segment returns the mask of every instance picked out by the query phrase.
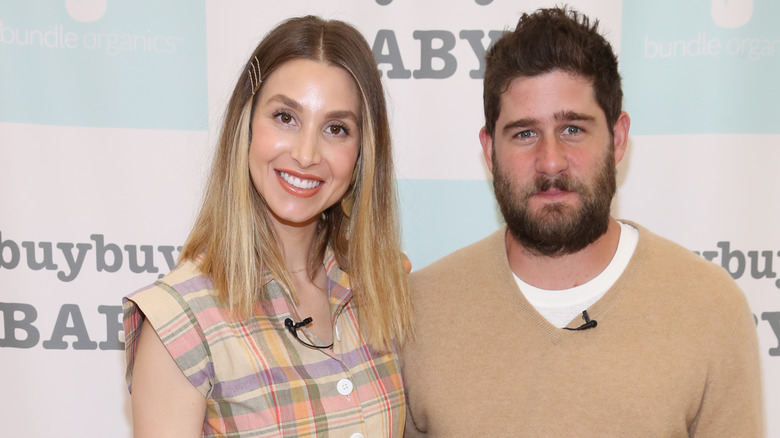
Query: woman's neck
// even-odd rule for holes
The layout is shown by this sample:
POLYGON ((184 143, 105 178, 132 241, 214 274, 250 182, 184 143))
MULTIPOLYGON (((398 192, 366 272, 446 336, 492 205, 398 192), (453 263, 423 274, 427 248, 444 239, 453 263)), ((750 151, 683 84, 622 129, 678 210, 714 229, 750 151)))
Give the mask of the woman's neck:
POLYGON ((284 263, 288 270, 293 271, 306 268, 309 264, 309 259, 316 236, 317 228, 317 222, 316 221, 305 225, 293 225, 281 223, 274 223, 279 242, 283 249, 284 263))

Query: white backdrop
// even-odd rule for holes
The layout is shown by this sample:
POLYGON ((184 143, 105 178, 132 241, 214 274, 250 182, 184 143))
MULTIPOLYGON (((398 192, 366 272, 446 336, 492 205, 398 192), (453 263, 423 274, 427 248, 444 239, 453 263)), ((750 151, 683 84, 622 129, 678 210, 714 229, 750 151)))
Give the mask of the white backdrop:
MULTIPOLYGON (((520 13, 554 3, 540 0, 289 0, 282 2, 247 0, 64 0, 36 1, 0 0, 0 375, 2 436, 44 437, 131 436, 129 402, 124 382, 120 298, 168 271, 191 226, 227 98, 250 51, 273 25, 289 16, 313 13, 354 23, 373 46, 389 99, 402 210, 404 245, 416 269, 493 231, 500 222, 476 135, 483 122, 481 96, 481 53, 499 31, 513 27, 520 13)), ((764 375, 769 437, 780 437, 780 266, 780 187, 777 167, 780 160, 780 78, 780 4, 772 0, 710 0, 635 2, 616 0, 573 0, 571 4, 597 18, 620 56, 626 108, 633 119, 629 152, 619 167, 619 194, 614 206, 615 216, 631 219, 725 267, 743 288, 756 318, 764 375)))

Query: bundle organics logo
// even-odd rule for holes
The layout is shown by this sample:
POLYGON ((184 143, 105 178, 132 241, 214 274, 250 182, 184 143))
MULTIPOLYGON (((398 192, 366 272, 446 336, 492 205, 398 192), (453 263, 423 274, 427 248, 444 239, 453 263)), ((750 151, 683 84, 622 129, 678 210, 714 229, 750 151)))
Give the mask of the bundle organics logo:
POLYGON ((773 0, 701 0, 686 2, 660 0, 656 2, 624 2, 621 63, 627 110, 632 113, 632 130, 637 134, 780 134, 780 114, 776 110, 776 103, 780 98, 780 89, 775 84, 780 68, 780 30, 775 23, 780 11, 780 2, 773 0), (743 96, 750 96, 749 102, 743 96))
POLYGON ((66 10, 72 19, 82 22, 93 22, 103 17, 107 8, 107 0, 65 0, 66 10))
POLYGON ((43 11, 32 2, 0 2, 0 58, 14 69, 0 69, 0 91, 4 105, 0 106, 0 121, 73 126, 189 130, 208 130, 205 19, 205 0, 186 0, 115 2, 104 0, 61 0, 58 7, 43 11), (50 102, 54 98, 68 105, 39 103, 50 102), (171 18, 167 10, 177 10, 176 16, 171 18))
POLYGON ((0 22, 0 43, 33 48, 60 49, 74 49, 99 50, 113 56, 127 52, 143 52, 172 53, 177 51, 178 45, 184 40, 180 36, 155 33, 150 28, 142 32, 117 32, 114 25, 108 22, 106 27, 111 27, 110 31, 95 30, 95 24, 105 16, 107 8, 107 0, 67 0, 65 4, 69 17, 78 22, 72 25, 67 19, 51 25, 30 27, 17 25, 12 21, 0 22), (83 26, 79 24, 89 22, 92 26, 83 26))
POLYGON ((762 58, 775 56, 780 54, 780 40, 758 36, 746 36, 724 31, 721 29, 736 29, 747 25, 753 14, 753 0, 712 0, 711 7, 711 14, 712 22, 720 28, 707 29, 706 26, 699 26, 699 31, 687 38, 660 39, 654 37, 653 33, 648 33, 644 35, 642 52, 645 58, 666 58, 728 55, 746 58, 751 61, 756 61, 762 58))
POLYGON ((712 18, 715 24, 724 28, 736 28, 744 26, 751 18, 753 11, 753 0, 712 0, 711 11, 712 18))

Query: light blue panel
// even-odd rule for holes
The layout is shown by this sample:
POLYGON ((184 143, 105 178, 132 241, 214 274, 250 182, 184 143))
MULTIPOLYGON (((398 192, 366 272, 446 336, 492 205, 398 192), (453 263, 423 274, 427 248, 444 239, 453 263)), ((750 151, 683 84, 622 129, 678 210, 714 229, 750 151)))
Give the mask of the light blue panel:
POLYGON ((642 135, 665 134, 720 134, 743 133, 772 134, 780 133, 780 28, 780 2, 773 0, 660 0, 652 2, 623 1, 623 21, 620 63, 624 82, 625 106, 632 118, 632 133, 642 135), (723 12, 713 12, 713 5, 725 4, 723 12))
POLYGON ((501 226, 503 220, 496 204, 490 181, 398 179, 400 199, 403 240, 403 248, 407 253, 413 264, 413 269, 418 270, 447 254, 483 238, 501 226))
POLYGON ((205 0, 168 0, 161 2, 153 0, 63 0, 59 1, 4 1, 0 3, 0 121, 56 125, 185 130, 208 130, 205 9, 205 0))

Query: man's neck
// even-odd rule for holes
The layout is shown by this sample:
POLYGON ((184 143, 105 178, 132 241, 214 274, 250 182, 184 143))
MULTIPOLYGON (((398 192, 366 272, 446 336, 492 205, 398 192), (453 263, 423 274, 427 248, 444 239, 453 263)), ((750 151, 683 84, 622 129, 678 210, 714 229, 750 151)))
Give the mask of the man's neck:
POLYGON ((512 237, 511 233, 507 231, 505 239, 505 245, 510 267, 515 274, 525 282, 540 289, 555 290, 568 289, 588 282, 600 274, 609 264, 616 252, 620 237, 620 225, 610 216, 607 232, 583 249, 575 253, 553 257, 540 255, 531 253, 512 237))

